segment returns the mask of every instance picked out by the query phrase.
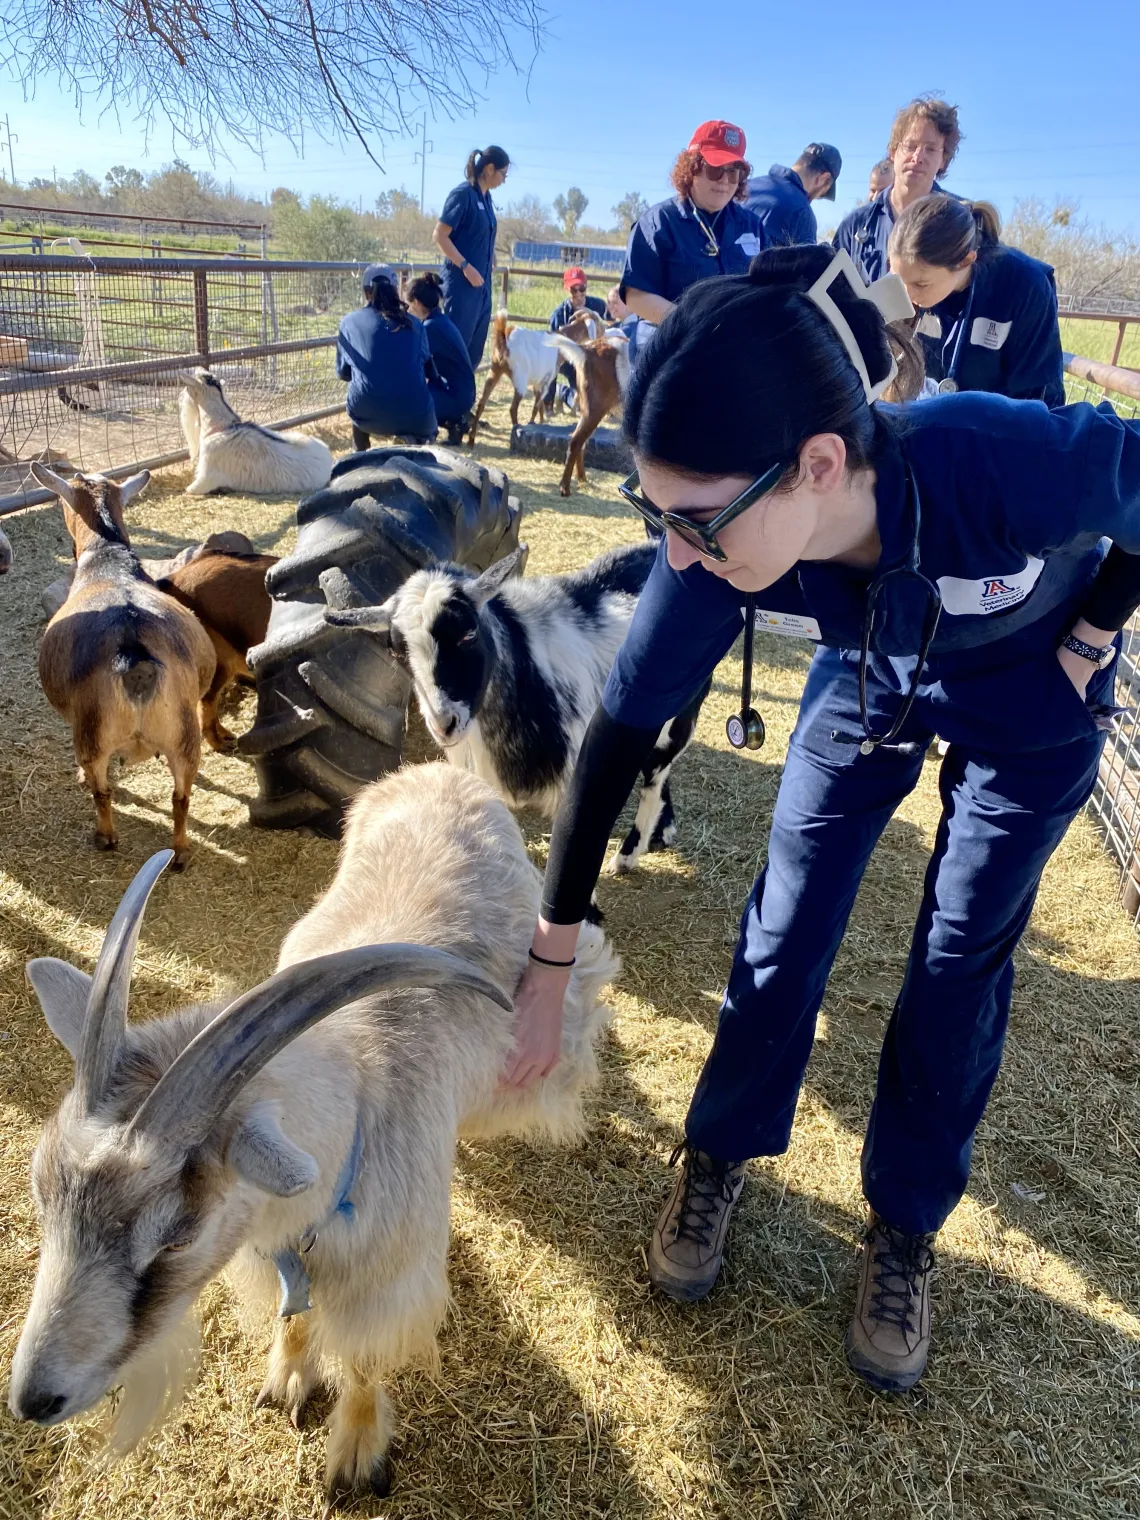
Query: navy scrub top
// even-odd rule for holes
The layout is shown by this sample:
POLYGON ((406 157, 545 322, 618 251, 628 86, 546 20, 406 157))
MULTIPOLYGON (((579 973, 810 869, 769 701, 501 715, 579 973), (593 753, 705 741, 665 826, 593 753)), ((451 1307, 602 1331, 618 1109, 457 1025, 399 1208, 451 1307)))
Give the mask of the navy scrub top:
MULTIPOLYGON (((1051 412, 1041 405, 980 393, 962 393, 909 404, 906 430, 877 462, 875 495, 882 554, 875 575, 906 560, 915 540, 904 463, 910 461, 921 504, 919 570, 940 587, 942 620, 918 687, 919 698, 935 709, 939 737, 994 752, 1016 753, 1055 746, 1096 732, 1093 718, 1056 659, 1056 646, 1078 616, 1103 558, 1105 534, 1128 555, 1140 555, 1140 423, 1123 421, 1109 406, 1080 403, 1051 412)), ((602 695, 603 708, 615 721, 655 731, 692 699, 742 631, 744 595, 697 563, 678 573, 668 565, 664 540, 602 695)), ((822 645, 837 647, 857 667, 870 571, 806 560, 754 597, 757 612, 815 620, 822 645)), ((917 658, 883 646, 876 661, 904 695, 917 658)), ((900 649, 917 650, 919 610, 901 615, 900 649)))
MULTIPOLYGON (((576 314, 570 298, 568 297, 552 312, 549 322, 549 331, 553 333, 570 322, 576 314)), ((606 303, 602 298, 585 295, 585 305, 588 310, 605 319, 606 313, 606 303)))
POLYGON ((691 285, 710 276, 746 273, 752 258, 768 244, 759 218, 738 201, 731 201, 714 217, 702 212, 701 219, 712 231, 719 249, 714 255, 708 252, 709 243, 689 200, 674 197, 649 209, 631 230, 619 292, 624 300, 630 287, 674 302, 691 285))
POLYGON ((443 311, 437 310, 429 313, 423 324, 431 356, 443 385, 461 413, 466 413, 474 406, 476 391, 475 376, 466 344, 454 323, 443 311))
MULTIPOLYGON (((455 247, 485 279, 489 281, 494 255, 497 221, 490 192, 483 192, 467 181, 450 191, 439 217, 440 222, 450 228, 450 238, 455 247)), ((464 277, 448 259, 444 275, 464 277)))
POLYGON ((970 283, 963 291, 955 292, 925 313, 915 329, 925 352, 927 377, 935 382, 952 377, 960 390, 995 392, 1014 399, 1043 400, 1050 408, 1064 404, 1063 364, 1056 293, 1052 268, 1014 248, 999 245, 980 255, 970 283))
MULTIPOLYGON (((889 239, 895 223, 895 214, 890 202, 891 187, 887 186, 870 201, 855 208, 840 223, 833 240, 835 250, 846 250, 869 283, 889 272, 887 250, 889 239)), ((932 189, 931 194, 948 194, 936 181, 932 189)))
POLYGON ((748 181, 746 207, 761 219, 769 247, 799 244, 815 244, 818 240, 818 229, 815 214, 799 174, 793 169, 773 164, 767 175, 757 176, 748 181))
POLYGON ((370 434, 403 434, 435 437, 438 425, 425 371, 431 357, 427 336, 421 323, 409 314, 407 326, 397 327, 369 304, 345 316, 339 326, 337 348, 337 376, 349 382, 346 405, 349 419, 370 434))

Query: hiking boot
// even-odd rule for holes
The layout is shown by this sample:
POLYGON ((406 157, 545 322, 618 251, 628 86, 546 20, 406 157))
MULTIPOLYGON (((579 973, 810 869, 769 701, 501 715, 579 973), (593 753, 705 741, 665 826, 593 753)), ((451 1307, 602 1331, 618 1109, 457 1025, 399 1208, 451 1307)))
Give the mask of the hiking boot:
POLYGON ((649 1276, 655 1287, 678 1301, 687 1302, 702 1298, 710 1292, 720 1271, 728 1223, 743 1186, 745 1162, 718 1161, 684 1142, 673 1151, 670 1166, 684 1153, 683 1166, 653 1230, 648 1251, 649 1276))
POLYGON ((934 1261, 932 1246, 934 1234, 907 1235, 873 1214, 863 1237, 861 1274, 854 1317, 845 1338, 845 1353, 849 1366, 874 1389, 881 1392, 902 1392, 915 1385, 925 1369, 931 1336, 930 1282, 934 1261))

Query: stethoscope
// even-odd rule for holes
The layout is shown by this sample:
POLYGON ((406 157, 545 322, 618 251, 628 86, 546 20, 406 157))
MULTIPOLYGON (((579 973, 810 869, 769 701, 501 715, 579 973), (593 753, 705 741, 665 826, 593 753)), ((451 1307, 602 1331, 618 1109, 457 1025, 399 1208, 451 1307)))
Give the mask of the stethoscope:
POLYGON ((694 201, 690 198, 689 203, 696 221, 707 241, 705 252, 706 256, 713 258, 720 258, 720 249, 718 241, 711 227, 703 218, 694 201))
MULTIPOLYGON (((878 575, 869 586, 861 639, 858 681, 862 737, 834 729, 831 734, 833 742, 856 745, 864 757, 883 749, 909 756, 920 754, 927 748, 926 741, 897 741, 914 704, 920 681, 939 623, 942 606, 941 590, 919 570, 919 541, 921 522, 921 504, 911 464, 905 461, 906 486, 913 527, 911 543, 905 563, 878 575), (920 587, 926 603, 917 660, 910 684, 892 724, 884 735, 876 733, 870 727, 867 699, 867 670, 876 624, 876 612, 886 593, 906 580, 920 587)), ((755 596, 749 593, 745 600, 745 631, 740 714, 731 714, 725 726, 728 739, 733 748, 759 750, 766 738, 763 720, 751 704, 755 609, 755 596)))
MULTIPOLYGON (((970 281, 966 303, 958 323, 958 329, 947 374, 936 386, 939 394, 956 394, 960 389, 956 376, 962 346, 972 313, 977 275, 973 275, 970 281)), ((919 317, 916 321, 916 331, 923 318, 919 317)))

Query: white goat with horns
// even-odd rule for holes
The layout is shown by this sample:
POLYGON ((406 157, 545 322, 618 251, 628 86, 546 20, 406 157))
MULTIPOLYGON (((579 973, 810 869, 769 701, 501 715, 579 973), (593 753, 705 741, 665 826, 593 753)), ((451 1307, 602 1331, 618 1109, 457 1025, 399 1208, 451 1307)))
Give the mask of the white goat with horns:
POLYGON ((334 459, 327 445, 317 438, 301 434, 285 434, 242 419, 226 399, 220 380, 202 367, 181 373, 180 423, 195 473, 185 492, 196 495, 225 490, 255 494, 291 493, 304 496, 328 484, 334 459))
POLYGON ((281 1318, 259 1402, 282 1405, 295 1421, 320 1380, 338 1385, 327 1450, 327 1501, 360 1491, 386 1492, 392 1419, 380 1378, 416 1357, 432 1358, 446 1303, 450 1184, 457 1134, 538 1133, 561 1139, 581 1129, 580 1091, 595 1072, 592 1044, 605 1015, 595 998, 619 965, 599 929, 584 928, 568 993, 562 1059, 548 1078, 523 1093, 497 1085, 514 1038, 509 988, 520 978, 539 903, 539 879, 508 810, 477 777, 437 764, 409 768, 363 790, 350 811, 339 867, 329 891, 285 938, 276 974, 220 1011, 201 1006, 135 1026, 126 1019, 131 964, 148 895, 171 855, 157 854, 139 871, 111 923, 93 978, 57 959, 33 960, 27 970, 50 1027, 76 1060, 75 1085, 44 1128, 33 1159, 33 1189, 43 1233, 38 1275, 13 1366, 9 1403, 15 1416, 51 1426, 88 1410, 116 1385, 123 1390, 110 1430, 112 1450, 129 1450, 168 1413, 185 1383, 191 1305, 234 1255, 239 1285, 257 1300, 280 1304, 281 1318))

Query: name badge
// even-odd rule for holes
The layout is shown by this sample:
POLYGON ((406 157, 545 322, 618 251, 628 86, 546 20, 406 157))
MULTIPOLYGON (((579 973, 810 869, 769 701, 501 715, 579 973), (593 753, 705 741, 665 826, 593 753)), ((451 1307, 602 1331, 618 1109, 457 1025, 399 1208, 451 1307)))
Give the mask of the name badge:
POLYGON ((737 244, 747 256, 754 257, 762 251, 762 245, 758 237, 753 232, 746 232, 736 239, 737 244))
POLYGON ((805 638, 817 641, 821 640, 821 631, 818 622, 811 617, 790 613, 771 611, 757 608, 755 612, 754 625, 757 631, 772 633, 788 636, 805 638))
POLYGON ((1012 328, 1012 322, 1000 322, 983 317, 978 317, 972 322, 970 343, 991 350, 999 350, 1004 344, 1012 328))

